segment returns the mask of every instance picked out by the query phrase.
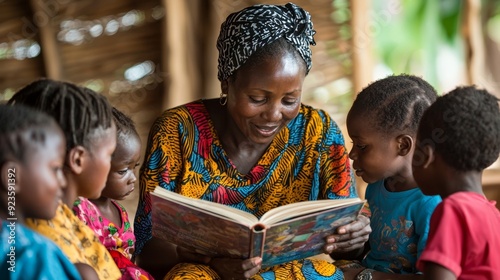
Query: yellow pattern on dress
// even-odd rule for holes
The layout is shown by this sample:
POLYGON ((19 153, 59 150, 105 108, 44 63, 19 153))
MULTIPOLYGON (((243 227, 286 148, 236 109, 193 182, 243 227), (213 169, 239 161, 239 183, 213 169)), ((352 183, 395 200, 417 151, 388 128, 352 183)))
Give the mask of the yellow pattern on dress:
POLYGON ((50 220, 30 219, 26 221, 27 226, 50 239, 58 245, 72 263, 82 263, 91 266, 96 272, 101 280, 106 279, 111 279, 115 280, 121 278, 121 273, 112 258, 107 249, 102 245, 97 237, 91 229, 75 216, 72 210, 67 205, 60 203, 54 218, 50 220))

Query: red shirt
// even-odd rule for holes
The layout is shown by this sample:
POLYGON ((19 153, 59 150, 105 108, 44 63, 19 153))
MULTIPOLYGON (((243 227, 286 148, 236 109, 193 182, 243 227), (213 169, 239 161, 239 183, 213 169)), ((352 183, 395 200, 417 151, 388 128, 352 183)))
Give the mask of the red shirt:
POLYGON ((419 270, 424 271, 425 262, 431 262, 441 265, 454 273, 458 279, 469 279, 473 280, 488 279, 500 279, 500 213, 495 206, 496 201, 489 201, 482 195, 470 192, 458 192, 446 198, 436 208, 431 218, 430 231, 426 247, 417 263, 419 270))

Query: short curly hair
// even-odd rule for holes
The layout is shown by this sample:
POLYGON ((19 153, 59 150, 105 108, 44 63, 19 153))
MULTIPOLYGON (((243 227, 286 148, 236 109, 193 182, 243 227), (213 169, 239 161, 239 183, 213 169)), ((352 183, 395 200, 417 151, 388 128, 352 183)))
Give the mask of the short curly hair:
POLYGON ((358 94, 350 110, 349 115, 353 112, 357 114, 362 113, 373 125, 378 130, 387 135, 404 133, 412 135, 416 135, 420 119, 424 112, 437 98, 437 92, 428 82, 417 76, 406 74, 392 75, 374 82, 369 85, 358 94))
POLYGON ((432 141, 436 154, 439 154, 448 165, 459 171, 480 171, 491 165, 498 158, 500 151, 500 110, 497 98, 484 89, 479 89, 474 86, 458 87, 447 94, 438 98, 436 102, 424 113, 418 131, 418 141, 433 139, 438 131, 441 136, 439 141, 432 141))

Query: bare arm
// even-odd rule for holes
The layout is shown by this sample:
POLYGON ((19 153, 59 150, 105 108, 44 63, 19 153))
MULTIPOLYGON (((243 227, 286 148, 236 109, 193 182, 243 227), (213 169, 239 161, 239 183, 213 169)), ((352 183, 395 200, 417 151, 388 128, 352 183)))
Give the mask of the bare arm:
MULTIPOLYGON (((375 271, 371 273, 372 277, 373 280, 388 280, 392 279, 396 280, 401 279, 418 280, 422 280, 425 279, 423 275, 419 274, 398 274, 388 273, 377 271, 375 271)), ((357 275, 365 268, 355 268, 353 269, 343 269, 344 277, 345 280, 356 280, 357 275)))
POLYGON ((432 280, 436 279, 437 280, 456 280, 457 278, 453 272, 442 266, 432 262, 425 262, 424 271, 425 279, 432 280))
POLYGON ((86 264, 82 263, 76 263, 74 264, 78 271, 82 279, 83 280, 99 280, 99 278, 95 270, 90 266, 86 264))

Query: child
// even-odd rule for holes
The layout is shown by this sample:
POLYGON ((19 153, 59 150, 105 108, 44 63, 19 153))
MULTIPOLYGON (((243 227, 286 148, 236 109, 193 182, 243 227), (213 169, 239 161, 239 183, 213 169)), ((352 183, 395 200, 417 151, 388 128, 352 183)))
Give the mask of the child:
POLYGON ((62 188, 67 184, 62 171, 65 154, 65 141, 63 133, 55 121, 48 116, 23 106, 12 106, 0 105, 0 172, 1 182, 0 197, 1 201, 0 216, 0 279, 81 279, 77 270, 64 254, 53 242, 24 226, 25 218, 50 219, 54 217, 62 195, 62 188))
POLYGON ((411 163, 414 150, 418 123, 425 109, 433 103, 437 96, 436 91, 426 82, 419 77, 408 75, 394 75, 374 82, 359 93, 347 116, 347 125, 348 133, 353 142, 353 147, 348 156, 353 160, 353 170, 368 184, 365 196, 370 207, 372 232, 367 243, 369 251, 362 261, 363 268, 344 270, 346 279, 354 278, 363 279, 371 274, 375 277, 396 279, 400 277, 406 279, 421 278, 416 267, 416 261, 425 246, 428 234, 430 217, 437 204, 441 201, 439 196, 425 196, 420 190, 412 175, 411 163))
POLYGON ((104 187, 110 167, 110 160, 116 144, 116 129, 111 114, 111 106, 105 98, 89 89, 77 86, 70 83, 43 79, 34 82, 23 88, 13 96, 9 103, 24 104, 45 112, 54 117, 64 131, 66 138, 66 158, 63 170, 68 181, 62 204, 58 208, 56 216, 50 220, 30 220, 27 224, 35 230, 53 240, 73 263, 90 265, 101 279, 119 279, 122 275, 106 249, 99 241, 94 232, 75 216, 71 209, 73 203, 77 195, 89 198, 99 198, 104 187))
POLYGON ((500 247, 500 213, 495 206, 495 201, 488 201, 483 192, 481 183, 482 171, 498 158, 500 150, 500 113, 498 99, 484 90, 478 89, 472 86, 458 88, 439 98, 425 113, 420 123, 417 139, 417 150, 414 155, 413 172, 415 178, 424 193, 441 195, 443 201, 437 207, 431 219, 430 231, 427 245, 417 264, 418 268, 423 271, 426 279, 500 279, 500 255, 498 251, 500 247))
POLYGON ((100 240, 110 252, 116 263, 122 272, 123 278, 132 279, 153 279, 149 274, 135 265, 130 260, 134 251, 135 237, 125 208, 114 200, 121 200, 127 197, 134 189, 136 178, 134 171, 139 164, 141 148, 141 142, 132 120, 114 107, 112 111, 114 120, 117 127, 117 144, 111 160, 111 167, 105 187, 100 198, 91 200, 81 197, 76 200, 73 207, 75 214, 93 230, 100 240))

